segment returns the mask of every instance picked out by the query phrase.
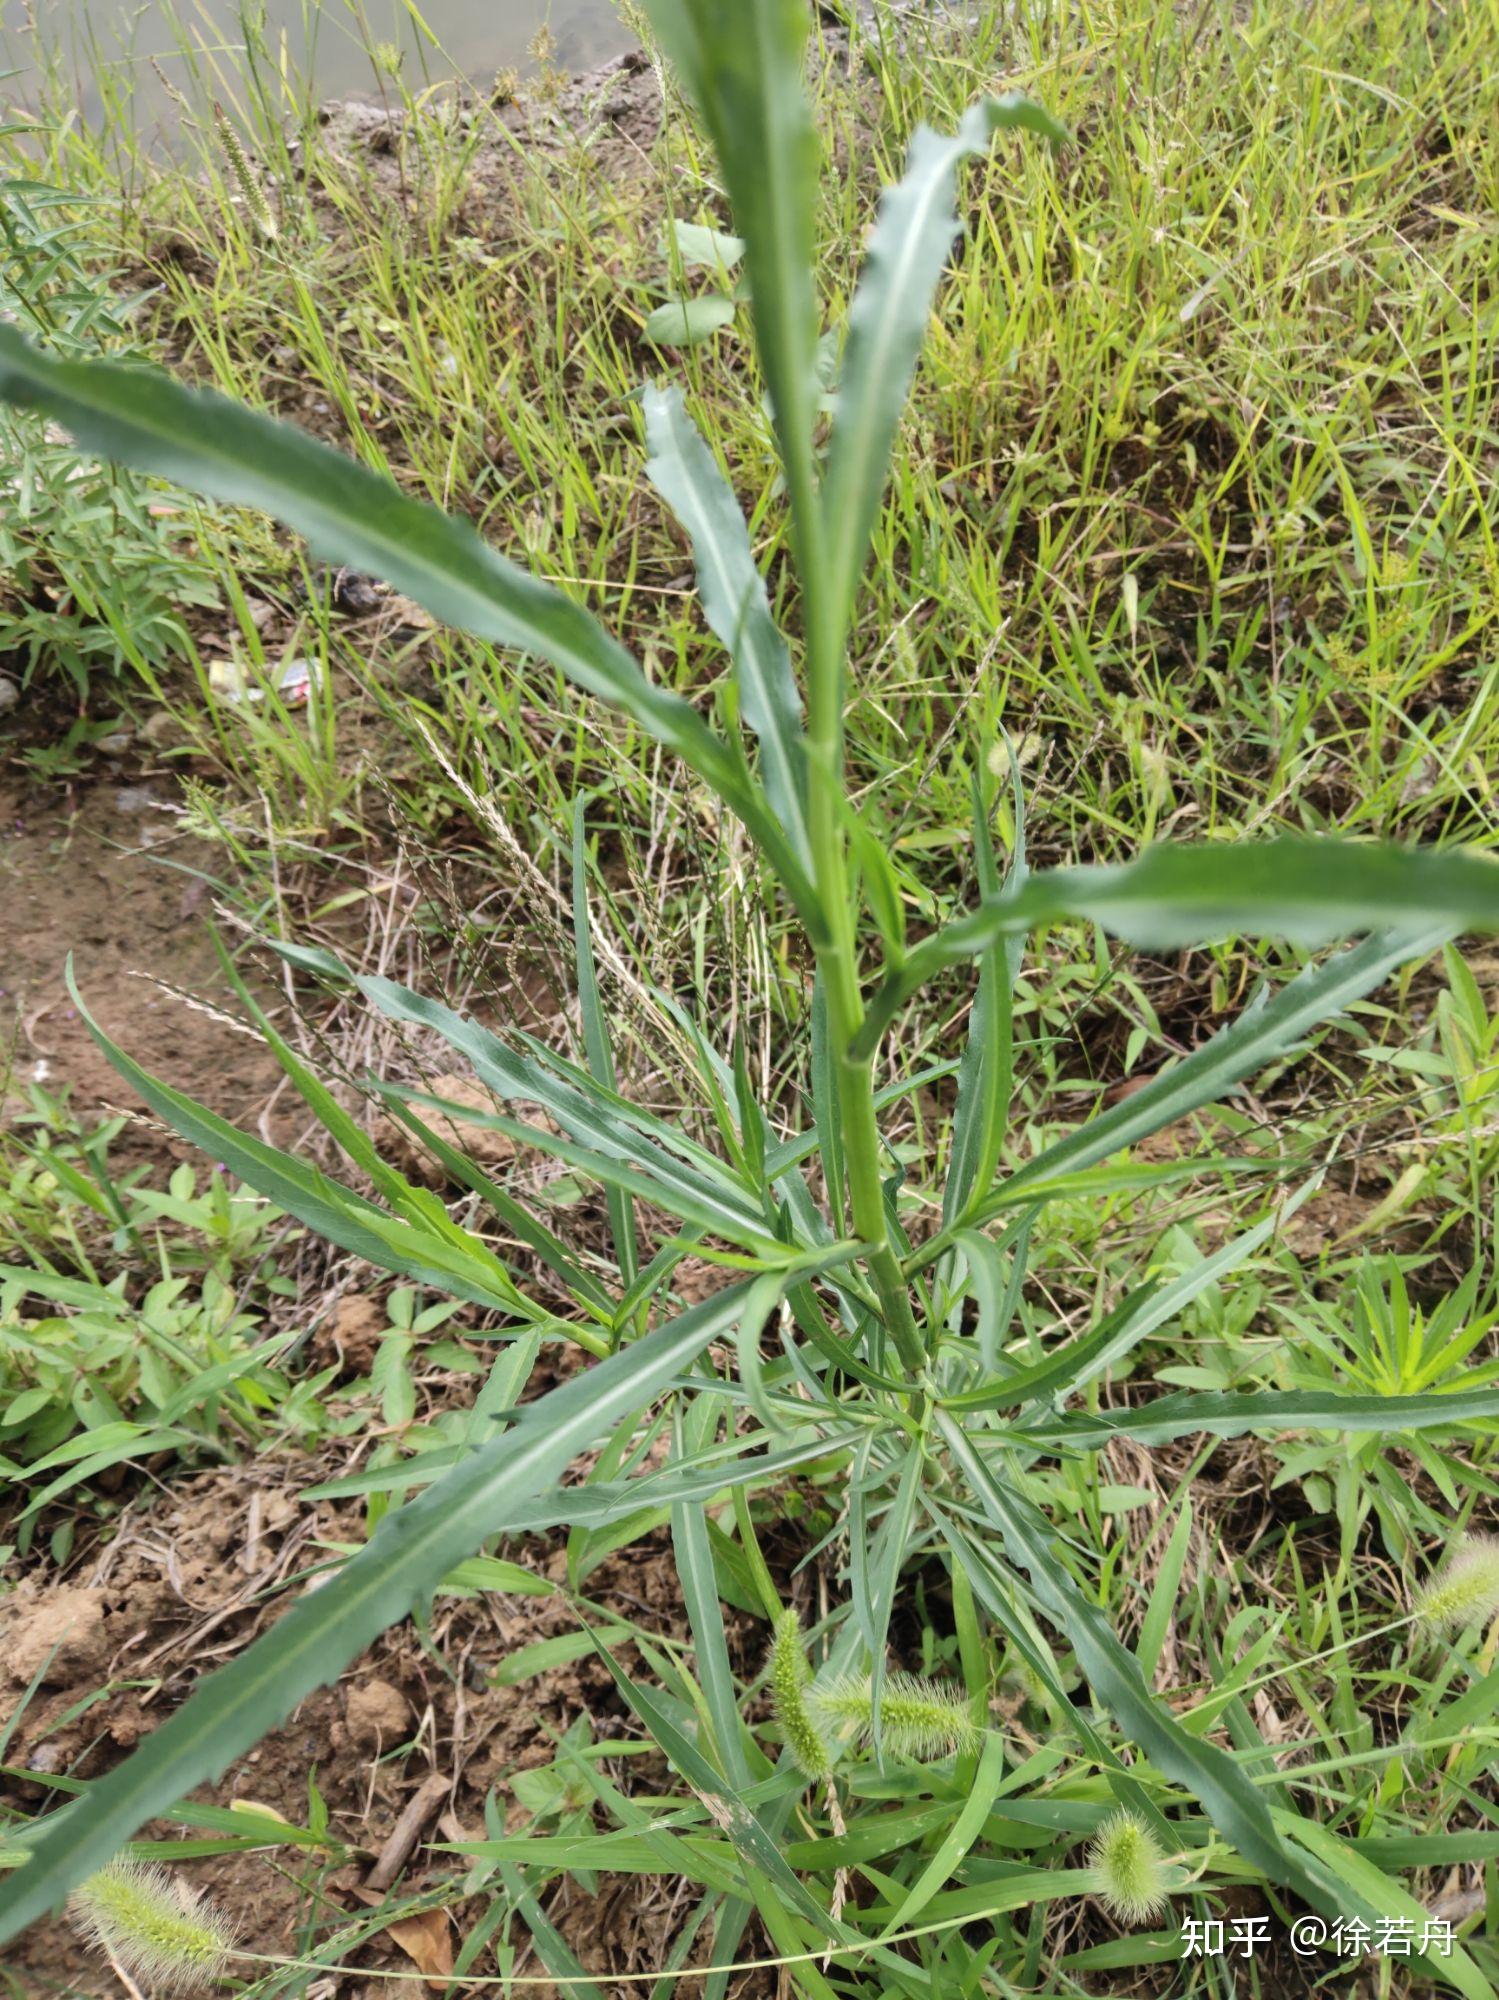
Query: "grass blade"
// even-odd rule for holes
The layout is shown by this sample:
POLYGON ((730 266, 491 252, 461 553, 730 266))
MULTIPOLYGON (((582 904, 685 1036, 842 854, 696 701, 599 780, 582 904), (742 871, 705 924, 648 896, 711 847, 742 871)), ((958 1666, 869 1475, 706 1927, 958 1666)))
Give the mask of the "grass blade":
POLYGON ((373 1203, 301 1161, 245 1133, 149 1073, 106 1035, 89 1013, 76 984, 70 959, 66 971, 69 991, 89 1031, 110 1062, 155 1113, 250 1186, 333 1243, 390 1272, 410 1276, 466 1300, 530 1319, 543 1315, 516 1287, 502 1265, 475 1236, 459 1244, 449 1230, 440 1234, 417 1223, 389 1215, 373 1203))
POLYGON ((1136 1408, 1065 1414, 1036 1421, 1013 1433, 1024 1440, 1093 1448, 1119 1435, 1152 1446, 1197 1433, 1227 1438, 1247 1433, 1272 1434, 1299 1429, 1396 1434, 1499 1421, 1499 1388, 1455 1389, 1449 1392, 1389 1396, 1318 1391, 1173 1392, 1136 1408))
MULTIPOLYGON (((1419 1940, 1430 1913, 1372 1861, 1326 1827, 1279 1808, 1273 1813, 1277 1826, 1304 1851, 1324 1884, 1323 1903, 1348 1914, 1358 1913, 1372 1929, 1382 1917, 1410 1924, 1419 1940)), ((1421 1965, 1434 1980, 1454 1987, 1469 2000, 1495 2000, 1494 1987, 1460 1943, 1449 1952, 1426 1954, 1413 1952, 1409 1963, 1421 1965)))
MULTIPOLYGON (((720 1765, 732 1784, 742 1789, 750 1782, 724 1626, 708 1535, 706 1513, 702 1502, 683 1501, 672 1507, 673 1549, 696 1654, 698 1677, 708 1705, 720 1765)), ((674 1460, 707 1443, 714 1407, 708 1398, 700 1398, 684 1413, 674 1415, 673 1456, 674 1460)))
POLYGON ((801 701, 785 641, 776 627, 739 506, 712 453, 689 416, 678 391, 649 386, 642 396, 650 452, 647 473, 690 537, 704 616, 736 664, 741 714, 761 743, 761 779, 771 804, 804 864, 811 870, 806 828, 801 701))
POLYGON ((954 133, 945 137, 922 125, 913 136, 903 179, 885 189, 851 308, 823 494, 828 593, 842 633, 846 628, 883 493, 891 447, 910 386, 938 284, 959 227, 954 205, 956 173, 961 161, 987 148, 998 129, 1021 127, 1059 143, 1066 135, 1063 127, 1024 95, 1010 93, 972 104, 954 133))
MULTIPOLYGON (((1013 995, 1024 947, 1023 938, 996 939, 980 956, 979 979, 960 1067, 948 1170, 943 1190, 942 1220, 949 1227, 961 1220, 974 1199, 987 1193, 1000 1159, 1013 1079, 1013 995)), ((997 897, 1001 887, 980 774, 975 774, 973 788, 975 847, 981 898, 997 897)), ((1017 762, 1011 752, 1016 832, 1008 884, 1013 890, 1022 886, 1029 873, 1025 852, 1024 805, 1017 762)))
MULTIPOLYGON (((952 1410, 972 1411, 988 1408, 1011 1407, 1043 1399, 1059 1401, 1093 1381, 1184 1308, 1205 1289, 1249 1258, 1304 1200, 1310 1186, 1301 1195, 1163 1286, 1142 1286, 1128 1296, 1095 1327, 1034 1364, 1005 1377, 1000 1383, 953 1397, 945 1405, 952 1410)), ((973 1232, 961 1232, 956 1239, 966 1256, 980 1242, 993 1254, 995 1246, 973 1232)))
MULTIPOLYGON (((611 1092, 616 1088, 616 1074, 598 983, 588 906, 585 843, 584 797, 575 801, 572 852, 572 903, 577 977, 585 1049, 592 1074, 611 1092)), ((631 1197, 623 1190, 612 1186, 605 1190, 612 1238, 623 1287, 627 1292, 638 1271, 638 1250, 631 1197)))
POLYGON ((977 956, 998 937, 1023 932, 1063 918, 1089 919, 1133 944, 1165 949, 1212 941, 1233 934, 1282 938, 1308 947, 1369 930, 1427 936, 1440 923, 1446 938, 1461 931, 1499 929, 1499 865, 1474 853, 1286 837, 1256 843, 1156 846, 1132 863, 1064 868, 1031 874, 1025 883, 949 924, 916 947, 875 996, 854 1050, 866 1056, 905 1000, 943 968, 977 956))
MULTIPOLYGON (((1195 1110, 1217 1101, 1246 1076, 1293 1049, 1303 1035, 1377 987, 1401 963, 1424 956, 1444 941, 1447 931, 1430 927, 1421 934, 1375 936, 1321 964, 1304 970, 1272 997, 1263 989, 1235 1020, 1130 1097, 1037 1155, 1005 1180, 984 1208, 991 1213, 1020 1199, 1043 1199, 1050 1182, 1087 1168, 1195 1110)), ((939 1237, 923 1253, 929 1257, 939 1237)))
POLYGON ((981 1507, 1001 1536, 1010 1560, 1028 1572, 1037 1601, 1071 1643, 1080 1668, 1099 1697, 1162 1773, 1197 1798, 1219 1832, 1257 1869, 1317 1903, 1321 1889, 1279 1836, 1263 1797, 1225 1752, 1190 1735, 1147 1689, 1138 1660, 1123 1646, 1098 1606, 1085 1597, 1052 1550, 1050 1525, 1008 1483, 997 1479, 971 1435, 949 1415, 940 1413, 937 1422, 981 1507))
POLYGON ((817 311, 813 284, 814 252, 813 212, 820 148, 801 78, 811 14, 804 0, 739 0, 731 33, 725 33, 719 0, 643 0, 650 23, 704 120, 723 174, 754 300, 755 333, 772 409, 792 511, 799 570, 809 592, 818 583, 812 538, 817 517, 812 448, 816 382, 817 311))

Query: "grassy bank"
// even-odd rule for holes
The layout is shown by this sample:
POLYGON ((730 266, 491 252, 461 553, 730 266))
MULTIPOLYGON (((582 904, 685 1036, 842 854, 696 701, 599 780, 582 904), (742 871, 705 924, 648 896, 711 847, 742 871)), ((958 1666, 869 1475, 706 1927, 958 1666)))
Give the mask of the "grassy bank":
MULTIPOLYGON (((919 26, 906 56, 868 29, 830 57, 819 86, 832 157, 824 185, 822 276, 829 324, 845 309, 876 175, 892 171, 918 118, 950 125, 976 86, 1003 81, 1041 93, 1077 136, 1059 166, 1011 145, 967 183, 966 236, 899 453, 857 641, 856 769, 890 832, 914 913, 930 913, 956 890, 968 808, 948 751, 968 728, 1011 727, 1034 785, 1040 851, 1104 855, 1167 831, 1224 835, 1283 826, 1479 837, 1485 826, 1495 713, 1490 657, 1499 561, 1483 479, 1494 423, 1492 260, 1495 142, 1482 97, 1488 10, 1455 4, 1414 24, 1352 5, 1181 17, 1151 0, 1039 12, 1023 35, 994 10, 969 32, 919 26)), ((529 80, 522 115, 380 81, 407 123, 320 126, 295 86, 263 70, 234 108, 279 231, 267 239, 209 120, 191 120, 175 161, 69 121, 7 142, 43 178, 88 198, 77 225, 152 290, 137 324, 189 374, 298 417, 413 488, 473 514, 494 539, 590 597, 675 686, 700 688, 720 671, 682 582, 682 544, 639 488, 638 382, 651 373, 682 380, 709 421, 772 563, 777 523, 766 434, 741 319, 691 351, 653 350, 640 328, 665 296, 722 289, 714 271, 673 269, 666 221, 724 221, 708 163, 681 122, 654 137, 654 78, 626 91, 626 134, 609 106, 618 78, 555 109, 561 80, 529 80)), ((492 790, 544 867, 574 776, 619 793, 625 818, 649 824, 650 766, 635 745, 585 732, 543 676, 522 681, 493 650, 422 641, 398 696, 294 588, 292 555, 259 533, 209 538, 221 590, 290 602, 282 649, 329 659, 358 693, 289 742, 224 731, 215 747, 239 785, 265 790, 288 835, 338 852, 340 830, 361 826, 373 711, 379 762, 410 825, 460 841, 472 814, 457 781, 492 790)), ((258 650, 228 618, 211 639, 258 650)))
MULTIPOLYGON (((1494 9, 1222 8, 1112 3, 825 34, 814 82, 825 153, 817 272, 826 324, 843 320, 873 208, 919 119, 948 129, 977 89, 1023 86, 1069 126, 1060 156, 1007 138, 963 183, 963 230, 896 455, 851 647, 850 777, 913 936, 974 898, 970 751, 1011 737, 1025 785, 1031 860, 1122 859, 1158 838, 1239 841, 1289 829, 1490 845, 1496 761, 1493 227, 1499 156, 1485 80, 1494 9)), ((1121 1367, 1082 1386, 1099 1438, 1026 1464, 1026 1489, 1171 1713, 1331 1837, 1467 1933, 1477 1981, 1493 1976, 1492 1640, 1435 1645, 1412 1596, 1460 1531, 1493 1519, 1492 1424, 1424 1437, 1179 1438, 1150 1450, 1107 1427, 1147 1374, 1172 1389, 1409 1395, 1487 1384, 1493 1367, 1494 958, 1450 949, 1401 974, 1309 1046, 1287 1046, 1241 1091, 1146 1139, 1045 1206, 1001 1334, 1029 1362, 1147 1280, 1190 1283, 1191 1299, 1121 1367), (1307 1200, 1222 1280, 1203 1261, 1312 1180, 1307 1200)), ((684 538, 643 481, 642 378, 678 382, 734 480, 783 625, 802 627, 769 424, 714 165, 664 73, 649 64, 579 85, 541 71, 483 102, 422 90, 376 54, 373 81, 395 115, 317 111, 263 60, 215 84, 234 132, 189 112, 176 157, 145 151, 116 103, 102 132, 54 111, 0 140, 24 175, 67 194, 27 213, 66 230, 68 286, 147 290, 120 341, 320 433, 586 600, 666 685, 705 705, 728 661, 701 623, 684 538), (690 344, 649 339, 651 315, 683 298, 718 328, 690 344)), ((124 752, 74 744, 75 781, 112 755, 176 771, 192 827, 219 847, 230 922, 317 942, 576 1044, 590 1032, 570 1001, 572 800, 585 793, 605 999, 631 1089, 669 1110, 684 1096, 681 1028, 661 995, 692 998, 788 1126, 799 1121, 809 970, 750 846, 709 793, 640 735, 502 649, 448 634, 391 594, 313 568, 279 529, 170 497, 173 559, 185 572, 169 640, 122 597, 82 690, 88 715, 143 722, 124 752), (278 693, 287 662, 305 664, 305 707, 278 693)), ((698 1550, 728 1617, 721 1671, 774 1751, 787 1720, 762 1681, 769 1605, 798 1592, 820 1637, 850 1533, 902 1579, 889 1635, 900 1666, 953 1680, 1005 1747, 982 1752, 983 1812, 948 1831, 977 1782, 974 1749, 917 1774, 868 1764, 791 1824, 790 1866, 875 1929, 920 1905, 922 1974, 946 1992, 1298 1992, 1306 1971, 1279 1945, 1244 1975, 1088 1905, 1069 1852, 1103 1820, 1111 1768, 1076 1657, 979 1616, 927 1541, 880 1540, 906 1489, 851 1506, 844 1463, 722 1509, 698 1550)), ((487 1973, 504 1976, 517 1919, 553 1976, 584 1978, 597 1873, 718 1867, 710 1820, 622 1775, 645 1741, 604 1680, 592 1689, 614 1735, 594 1744, 576 1685, 543 1780, 497 1768, 464 1807, 491 1843, 460 1875, 440 1861, 407 1898, 451 1904, 487 1973)), ((1257 941, 1141 958, 1076 921, 1053 929, 1018 980, 1014 1160, 1111 1106, 1301 960, 1257 941)), ((398 1289, 328 1422, 277 1372, 273 1419, 240 1410, 234 1450, 321 1449, 378 1409, 379 1443, 324 1465, 322 1499, 370 1495, 365 1521, 320 1527, 335 1548, 377 1520, 409 1454, 452 1447, 482 1353, 398 1289)), ((83 1216, 26 1158, 12 1248, 72 1271, 104 1238, 128 1275, 141 1214, 83 1216)), ((892 1106, 887 1131, 903 1225, 916 1245, 937 1226, 950 1072, 892 1106)), ((304 1049, 334 1072, 431 1073, 434 1045, 373 1044, 360 1017, 287 982, 304 1049)), ((322 1800, 298 1802, 303 1955, 330 1965, 362 1945, 320 1900, 338 1863, 322 1800)), ((1255 1867, 1192 1819, 1181 1909, 1278 1908, 1255 1867)), ((971 1017, 968 970, 951 971, 900 1017, 894 1069, 954 1060, 971 1017)), ((617 1576, 602 1614, 688 1716, 678 1615, 642 1628, 617 1576)), ((23 715, 33 773, 48 777, 46 726, 79 706, 42 646, 23 715)), ((563 1174, 540 1182, 602 1270, 614 1217, 563 1174)), ((619 1544, 581 1527, 566 1537, 565 1592, 592 1617, 583 1587, 619 1544)), ((675 1904, 631 1935, 633 1968, 696 1948, 675 1904)), ((565 1669, 588 1645, 549 1630, 492 1691, 565 1669)), ((1441 1990, 1387 1958, 1380 1994, 1441 1990)), ((792 1955, 768 1910, 755 1958, 792 1955)), ((340 1839, 358 1823, 357 1786, 339 1793, 340 1839)), ((76 587, 58 617, 100 624, 76 587)), ((255 1992, 305 1990, 269 1971, 255 1992)))

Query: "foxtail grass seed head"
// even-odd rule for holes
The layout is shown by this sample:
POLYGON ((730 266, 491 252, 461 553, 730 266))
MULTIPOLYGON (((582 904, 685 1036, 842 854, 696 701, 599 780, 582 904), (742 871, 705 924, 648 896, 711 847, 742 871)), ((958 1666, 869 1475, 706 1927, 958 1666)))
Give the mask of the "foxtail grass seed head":
MULTIPOLYGON (((881 1746, 895 1756, 924 1762, 977 1747, 982 1732, 973 1719, 965 1692, 955 1684, 902 1673, 887 1676, 882 1686, 879 1705, 881 1746)), ((849 1675, 813 1689, 811 1701, 818 1720, 828 1731, 869 1744, 873 1741, 874 1706, 872 1677, 849 1675)))
POLYGON ((80 1884, 69 1901, 69 1912, 76 1927, 90 1944, 109 1954, 132 1976, 156 1994, 195 1992, 214 1982, 224 1971, 234 1954, 235 1939, 226 1918, 167 1870, 120 1858, 80 1884))
POLYGON ((1152 1833, 1136 1815, 1120 1810, 1101 1825, 1088 1852, 1092 1878, 1091 1889, 1112 1915, 1131 1926, 1159 1915, 1169 1902, 1166 1862, 1152 1833))
POLYGON ((240 190, 250 214, 263 235, 269 240, 275 240, 279 234, 277 222, 237 132, 220 102, 214 100, 213 113, 218 136, 233 177, 240 190))
POLYGON ((787 1744, 800 1769, 809 1777, 822 1780, 831 1774, 834 1759, 808 1703, 811 1672, 803 1650, 798 1616, 794 1610, 783 1610, 776 1619, 770 1664, 770 1684, 773 1707, 787 1744))
POLYGON ((1499 1539, 1485 1535, 1462 1536, 1454 1551, 1418 1592, 1413 1607, 1417 1623, 1432 1633, 1461 1631, 1472 1624, 1486 1623, 1499 1614, 1499 1539))

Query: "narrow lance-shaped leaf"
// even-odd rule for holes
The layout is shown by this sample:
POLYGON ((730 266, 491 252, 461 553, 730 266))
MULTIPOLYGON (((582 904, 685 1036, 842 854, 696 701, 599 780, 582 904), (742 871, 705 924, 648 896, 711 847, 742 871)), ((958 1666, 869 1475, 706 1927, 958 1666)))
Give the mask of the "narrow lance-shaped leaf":
MULTIPOLYGON (((949 1163, 942 1201, 942 1221, 949 1227, 960 1221, 974 1200, 987 1192, 1000 1158, 1013 1078, 1013 995, 1025 943, 1019 936, 996 939, 980 956, 979 980, 960 1066, 949 1163)), ((1001 888, 981 776, 975 772, 973 786, 975 854, 981 897, 997 898, 1001 888)), ((1006 738, 1011 762, 1015 833, 1008 887, 1018 889, 1030 874, 1025 851, 1024 806, 1018 761, 1006 738)))
POLYGON ((0 1943, 58 1905, 72 1886, 105 1863, 145 1820, 221 1772, 316 1687, 331 1679, 462 1560, 507 1526, 511 1515, 562 1473, 578 1453, 635 1409, 642 1409, 711 1342, 731 1329, 747 1289, 740 1285, 720 1294, 526 1407, 523 1422, 482 1446, 417 1499, 384 1519, 369 1543, 320 1589, 301 1598, 261 1639, 211 1677, 119 1767, 90 1787, 83 1815, 74 1810, 22 1841, 31 1858, 6 1884, 0 1919, 0 1943))
MULTIPOLYGON (((562 1075, 562 1066, 519 1053, 493 1033, 437 1001, 378 976, 359 976, 355 985, 389 1020, 432 1029, 470 1062, 478 1078, 502 1100, 538 1103, 577 1144, 611 1162, 637 1169, 670 1193, 678 1212, 711 1227, 717 1218, 758 1235, 763 1229, 759 1207, 737 1186, 728 1168, 699 1149, 692 1149, 661 1121, 637 1114, 584 1072, 562 1075)), ((450 1109, 458 1120, 506 1132, 559 1157, 575 1157, 564 1142, 542 1129, 457 1106, 447 1107, 420 1092, 384 1086, 392 1094, 450 1109)))
POLYGON ((459 1243, 453 1224, 442 1234, 392 1214, 313 1167, 239 1129, 142 1068, 103 1032, 90 1014, 75 981, 70 958, 65 974, 69 990, 88 1030, 115 1068, 156 1114, 249 1185, 329 1241, 388 1271, 417 1278, 457 1297, 532 1319, 547 1315, 520 1292, 501 1263, 476 1236, 459 1243))
MULTIPOLYGON (((720 1767, 736 1786, 745 1787, 750 1781, 710 1543, 706 1510, 700 1503, 680 1502, 672 1508, 672 1539, 683 1600, 693 1638, 699 1680, 708 1708, 720 1767)), ((712 1400, 701 1396, 686 1410, 673 1412, 673 1460, 679 1460, 710 1440, 716 1412, 712 1400)))
MULTIPOLYGON (((1015 1371, 994 1384, 944 1400, 947 1408, 958 1411, 1017 1406, 1044 1399, 1059 1402, 1105 1373, 1213 1284, 1244 1262, 1294 1214, 1318 1183, 1314 1180, 1282 1207, 1165 1284, 1140 1286, 1086 1333, 1064 1343, 1044 1359, 1015 1371)), ((975 1233, 961 1231, 956 1240, 968 1255, 975 1233)))
MULTIPOLYGON (((1416 1941, 1409 1963, 1420 1966, 1434 1985, 1448 1985, 1470 2000, 1495 2000, 1494 1986, 1462 1944, 1454 1942, 1449 1950, 1419 1950, 1431 1913, 1354 1845, 1317 1821, 1281 1807, 1273 1815, 1278 1829, 1304 1853, 1305 1864, 1321 1887, 1321 1907, 1344 1917, 1357 1916, 1377 1935, 1382 1920, 1401 1924, 1416 1941)), ((1436 1865, 1426 1835, 1416 1865, 1436 1865)))
POLYGON ((1117 1435, 1141 1444, 1160 1445, 1188 1435, 1236 1436, 1248 1432, 1265 1435, 1300 1429, 1339 1432, 1401 1433, 1430 1430, 1451 1431, 1464 1424, 1499 1422, 1499 1389, 1456 1387, 1449 1392, 1388 1396, 1308 1390, 1171 1393, 1138 1407, 1064 1414, 1030 1421, 1010 1434, 1032 1443, 1100 1448, 1117 1435))
POLYGON ((814 541, 817 524, 812 453, 817 317, 813 280, 814 248, 813 212, 820 148, 801 78, 811 13, 804 0, 736 0, 732 32, 726 31, 721 0, 644 0, 646 16, 708 128, 728 194, 754 300, 755 331, 792 505, 794 544, 805 588, 818 588, 814 541))
MULTIPOLYGON (((975 1210, 976 1220, 987 1220, 1007 1207, 1038 1202, 1075 1186, 1077 1176, 1098 1162, 1201 1107, 1216 1102, 1245 1077, 1294 1048, 1302 1036, 1378 986, 1399 964, 1424 957, 1451 934, 1446 926, 1393 936, 1375 936, 1319 965, 1306 968, 1272 997, 1263 988, 1240 1015, 1188 1056, 1169 1067, 1126 1100, 1076 1129, 1013 1172, 975 1210)), ((954 1238, 946 1228, 932 1237, 910 1262, 920 1269, 942 1255, 954 1238)), ((1218 1160, 1212 1169, 1222 1171, 1226 1163, 1218 1160)))
POLYGON ((1017 92, 973 103, 952 135, 941 135, 922 125, 913 136, 903 179, 885 189, 851 308, 823 493, 828 594, 843 629, 849 616, 883 492, 891 448, 929 320, 933 297, 959 227, 954 204, 956 169, 964 159, 987 148, 996 130, 1018 126, 1059 143, 1066 130, 1038 105, 1017 92))
POLYGON ((1189 1734, 1146 1687, 1138 1661, 1120 1642, 1100 1608, 1081 1592, 1051 1548, 1049 1524, 1007 1482, 997 1479, 971 1435, 951 1416, 939 1414, 939 1427, 981 1507, 1001 1536, 1010 1559, 1027 1571, 1038 1603, 1068 1639, 1092 1688, 1160 1771, 1197 1798, 1218 1830, 1252 1865, 1316 1903, 1319 1889, 1278 1835, 1264 1798, 1224 1751, 1189 1734))
POLYGON ((974 957, 996 939, 1065 918, 1088 919, 1135 945, 1165 950, 1237 935, 1279 937, 1308 947, 1365 931, 1425 933, 1443 923, 1447 932, 1499 929, 1499 865, 1476 854, 1287 836, 1258 843, 1156 846, 1132 863, 1070 867, 1034 873, 1019 889, 989 900, 920 943, 873 998, 854 1051, 868 1055, 905 1000, 944 967, 974 957))
MULTIPOLYGON (((584 798, 575 801, 572 856, 572 895, 575 954, 585 1048, 590 1069, 599 1082, 611 1091, 615 1088, 616 1074, 598 981, 588 904, 585 840, 584 798)), ((638 1254, 632 1201, 627 1191, 611 1185, 605 1193, 621 1282, 627 1291, 638 1270, 638 1254)))
POLYGON ((403 494, 392 482, 303 432, 210 391, 189 389, 156 370, 108 362, 60 360, 33 347, 15 328, 0 325, 0 400, 41 411, 66 427, 84 448, 223 502, 263 509, 298 532, 326 559, 373 573, 395 586, 449 625, 549 661, 577 685, 626 712, 649 735, 681 756, 738 815, 766 848, 798 909, 814 908, 802 871, 740 755, 708 726, 687 700, 649 681, 637 663, 580 605, 512 563, 480 538, 470 523, 403 494))
POLYGON ((519 1146, 527 1146, 574 1167, 608 1187, 620 1188, 640 1198, 654 1201, 703 1232, 715 1231, 755 1253, 776 1257, 781 1247, 767 1231, 710 1192, 701 1195, 680 1173, 668 1180, 624 1161, 611 1148, 578 1142, 504 1114, 482 1112, 409 1086, 377 1085, 378 1093, 388 1100, 415 1105, 472 1127, 502 1134, 519 1146))
POLYGON ((650 454, 647 473, 691 539, 702 608, 707 622, 736 664, 741 713, 761 744, 761 775, 766 794, 800 857, 811 871, 805 819, 801 702, 787 646, 775 624, 739 506, 712 453, 689 416, 678 391, 648 386, 642 396, 650 454))
POLYGON ((1446 929, 1429 928, 1420 933, 1375 936, 1321 964, 1306 968, 1272 996, 1264 987, 1236 1019, 1131 1096, 1044 1151, 1007 1178, 997 1192, 1006 1204, 1039 1198, 1053 1179, 1083 1170, 1199 1108, 1217 1101, 1241 1079, 1295 1049, 1303 1036, 1379 986, 1402 963, 1423 958, 1449 935, 1446 929))

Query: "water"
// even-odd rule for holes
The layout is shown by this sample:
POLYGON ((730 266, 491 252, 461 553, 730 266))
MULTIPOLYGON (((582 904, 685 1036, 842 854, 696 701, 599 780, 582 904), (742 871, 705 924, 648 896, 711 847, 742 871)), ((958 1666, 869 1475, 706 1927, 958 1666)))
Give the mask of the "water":
MULTIPOLYGON (((264 11, 264 36, 274 61, 284 52, 290 68, 310 75, 318 97, 376 96, 377 84, 366 48, 387 41, 405 52, 404 76, 411 83, 458 75, 486 87, 501 70, 534 68, 531 50, 541 29, 551 32, 551 60, 568 72, 591 68, 635 44, 608 0, 394 0, 251 0, 264 11)), ((38 34, 62 53, 78 88, 78 100, 86 115, 98 112, 104 93, 129 87, 138 124, 170 123, 174 114, 162 76, 196 102, 214 88, 235 95, 234 78, 245 44, 239 0, 31 0, 0 0, 0 68, 21 71, 0 84, 0 97, 27 96, 26 71, 35 69, 38 34), (193 60, 180 53, 184 40, 196 54, 193 60)))

